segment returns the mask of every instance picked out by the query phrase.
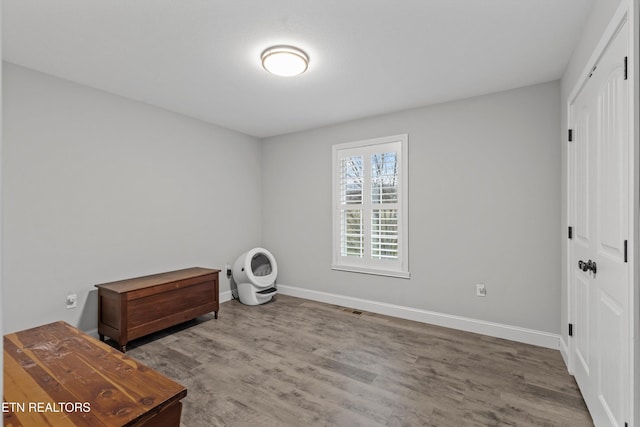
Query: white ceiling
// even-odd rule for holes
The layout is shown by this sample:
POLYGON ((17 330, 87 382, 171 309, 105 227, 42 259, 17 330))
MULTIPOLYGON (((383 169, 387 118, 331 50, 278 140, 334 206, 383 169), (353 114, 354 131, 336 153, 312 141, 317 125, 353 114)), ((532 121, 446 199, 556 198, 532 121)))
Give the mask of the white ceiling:
POLYGON ((6 61, 181 113, 258 137, 272 136, 344 121, 554 80, 562 75, 594 0, 205 0, 2 0, 2 54, 6 61), (310 68, 304 75, 288 79, 267 74, 259 62, 260 52, 274 44, 291 44, 304 49, 310 56, 310 68))

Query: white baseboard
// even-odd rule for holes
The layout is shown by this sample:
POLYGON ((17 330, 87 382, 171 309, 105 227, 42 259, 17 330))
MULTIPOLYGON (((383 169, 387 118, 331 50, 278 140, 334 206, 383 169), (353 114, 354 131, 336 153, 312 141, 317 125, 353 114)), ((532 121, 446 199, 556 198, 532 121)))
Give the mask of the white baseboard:
POLYGON ((569 358, 569 350, 568 345, 560 336, 559 341, 559 349, 563 360, 569 372, 570 372, 569 367, 570 369, 569 358))
POLYGON ((282 294, 371 312, 465 331, 558 350, 560 349, 560 335, 524 328, 463 317, 374 301, 311 290, 297 287, 277 284, 278 292, 282 294))
POLYGON ((220 302, 221 303, 223 303, 232 300, 232 294, 231 290, 228 291, 220 292, 219 296, 220 302))

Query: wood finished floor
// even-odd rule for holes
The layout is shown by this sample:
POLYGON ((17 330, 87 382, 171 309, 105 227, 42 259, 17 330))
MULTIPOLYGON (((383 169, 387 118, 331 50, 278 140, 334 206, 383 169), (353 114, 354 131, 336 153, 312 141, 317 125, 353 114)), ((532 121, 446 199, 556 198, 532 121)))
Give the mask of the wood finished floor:
POLYGON ((573 378, 568 374, 558 351, 498 339, 370 313, 355 314, 351 309, 280 295, 274 302, 256 307, 249 307, 233 301, 222 304, 217 321, 210 315, 130 343, 128 354, 188 387, 182 418, 182 427, 238 426, 593 426, 592 422, 573 378))

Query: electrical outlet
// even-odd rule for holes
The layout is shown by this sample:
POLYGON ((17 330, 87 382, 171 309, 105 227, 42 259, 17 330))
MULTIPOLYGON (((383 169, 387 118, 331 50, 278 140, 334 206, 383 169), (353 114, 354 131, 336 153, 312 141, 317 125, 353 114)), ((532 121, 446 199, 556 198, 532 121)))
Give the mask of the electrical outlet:
POLYGON ((67 309, 76 308, 77 306, 77 294, 68 294, 66 297, 66 307, 67 309))
POLYGON ((477 296, 482 297, 486 297, 486 289, 484 284, 476 284, 476 292, 477 296))
POLYGON ((231 278, 232 274, 232 270, 230 265, 228 262, 225 266, 226 274, 228 278, 231 278))

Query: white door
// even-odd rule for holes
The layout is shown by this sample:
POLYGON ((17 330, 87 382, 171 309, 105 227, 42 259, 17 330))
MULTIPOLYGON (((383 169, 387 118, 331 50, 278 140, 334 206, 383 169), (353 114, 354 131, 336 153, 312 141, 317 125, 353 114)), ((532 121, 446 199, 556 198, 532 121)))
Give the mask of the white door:
POLYGON ((570 349, 574 374, 596 426, 611 426, 624 427, 629 418, 628 395, 630 391, 630 364, 629 303, 628 298, 630 287, 629 267, 626 258, 626 243, 629 238, 629 139, 628 135, 629 87, 626 79, 627 29, 626 23, 612 40, 586 83, 571 106, 572 139, 569 143, 569 213, 573 236, 570 244, 571 318, 573 333, 570 349))

